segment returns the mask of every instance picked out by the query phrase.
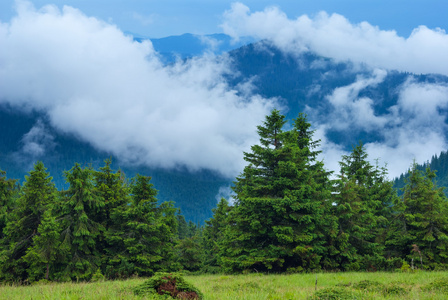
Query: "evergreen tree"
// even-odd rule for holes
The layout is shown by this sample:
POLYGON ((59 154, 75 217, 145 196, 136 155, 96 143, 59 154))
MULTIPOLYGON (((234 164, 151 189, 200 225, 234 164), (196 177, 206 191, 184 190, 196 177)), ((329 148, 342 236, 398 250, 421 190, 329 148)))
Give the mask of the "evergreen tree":
POLYGON ((409 260, 414 259, 417 265, 424 268, 446 268, 448 264, 448 201, 442 189, 434 183, 436 174, 428 168, 424 175, 414 163, 412 168, 404 190, 401 206, 402 210, 397 219, 401 221, 396 223, 393 239, 389 240, 388 243, 393 245, 402 251, 402 255, 409 260))
POLYGON ((111 160, 107 159, 103 167, 100 167, 99 171, 94 171, 94 177, 95 189, 98 196, 105 205, 96 215, 94 220, 103 226, 104 230, 102 231, 97 244, 97 248, 102 254, 102 268, 101 272, 105 273, 110 261, 114 259, 122 250, 122 242, 121 237, 122 233, 123 221, 121 217, 122 213, 128 209, 128 205, 131 203, 130 194, 130 189, 126 181, 124 174, 120 171, 114 172, 111 168, 111 160))
POLYGON ((132 201, 124 211, 115 210, 113 218, 120 221, 123 225, 119 234, 114 237, 118 250, 110 260, 105 273, 111 278, 124 277, 128 277, 134 274, 142 276, 151 276, 154 272, 168 268, 169 263, 173 261, 174 247, 174 240, 177 233, 176 210, 171 202, 165 202, 158 206, 156 197, 157 191, 150 182, 152 177, 137 175, 133 182, 131 187, 132 195, 132 201))
POLYGON ((34 166, 33 170, 29 172, 29 176, 25 176, 25 181, 21 191, 20 197, 18 198, 16 207, 9 217, 6 227, 4 229, 4 238, 2 239, 3 249, 0 255, 1 273, 6 280, 11 281, 22 281, 27 279, 27 274, 28 264, 24 258, 28 249, 33 246, 33 239, 37 234, 39 225, 41 224, 44 213, 54 205, 56 197, 56 189, 53 182, 42 162, 37 162, 34 166))
POLYGON ((70 185, 68 189, 62 193, 61 198, 56 211, 58 222, 61 222, 61 251, 67 253, 63 272, 61 275, 64 280, 74 279, 79 280, 88 280, 100 265, 100 254, 97 248, 97 244, 100 234, 104 231, 104 227, 99 223, 95 221, 96 217, 102 210, 105 205, 103 200, 97 193, 94 185, 93 172, 91 168, 82 168, 77 162, 72 169, 64 172, 66 182, 70 185))
POLYGON ((193 272, 199 271, 203 265, 203 260, 204 256, 203 249, 201 242, 202 238, 202 231, 197 229, 195 235, 182 239, 178 241, 175 247, 176 261, 181 269, 193 272))
POLYGON ((33 238, 33 246, 28 249, 24 259, 29 265, 29 267, 27 271, 29 275, 28 280, 31 282, 44 278, 47 280, 52 280, 57 279, 55 273, 58 268, 57 264, 61 262, 64 258, 64 252, 59 247, 61 243, 60 240, 60 225, 57 221, 51 209, 44 212, 42 221, 38 228, 38 233, 33 238))
POLYGON ((284 117, 275 109, 266 119, 263 126, 257 126, 260 137, 260 145, 251 146, 252 153, 245 153, 245 159, 249 164, 235 182, 236 203, 229 216, 229 225, 226 229, 225 238, 221 251, 223 266, 230 271, 248 269, 282 271, 286 270, 295 271, 320 268, 321 259, 325 252, 325 233, 328 229, 324 216, 329 208, 329 186, 328 173, 323 168, 323 164, 316 161, 317 151, 313 150, 320 142, 312 140, 313 131, 309 130, 310 126, 305 115, 301 114, 294 121, 293 129, 283 133, 284 117))
POLYGON ((224 240, 224 233, 228 224, 228 216, 232 207, 231 207, 226 199, 222 198, 221 199, 216 208, 212 209, 213 213, 213 217, 205 222, 205 226, 203 232, 203 240, 204 258, 203 269, 208 272, 216 273, 216 272, 220 271, 221 260, 219 255, 222 244, 224 240))
POLYGON ((384 267, 384 242, 388 220, 391 215, 391 207, 396 195, 391 182, 386 179, 387 172, 384 168, 374 167, 368 161, 364 146, 361 143, 355 147, 350 155, 343 156, 340 163, 341 173, 336 183, 334 198, 333 215, 338 217, 338 231, 334 242, 333 258, 337 264, 345 270, 375 269, 384 267))
POLYGON ((6 226, 8 213, 9 215, 13 209, 14 200, 13 198, 16 188, 16 180, 8 179, 6 177, 6 172, 0 169, 0 241, 3 237, 3 230, 6 226))

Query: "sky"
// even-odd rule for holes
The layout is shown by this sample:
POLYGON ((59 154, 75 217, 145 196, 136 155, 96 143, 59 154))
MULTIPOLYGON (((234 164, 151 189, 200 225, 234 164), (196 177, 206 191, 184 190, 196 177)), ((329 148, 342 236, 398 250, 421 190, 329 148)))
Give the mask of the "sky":
MULTIPOLYGON (((277 98, 266 99, 253 92, 249 81, 231 88, 223 78, 234 71, 228 58, 208 53, 185 62, 181 61, 169 66, 164 65, 149 41, 138 43, 133 41, 128 32, 150 37, 160 37, 185 33, 205 34, 223 32, 236 39, 247 36, 270 41, 285 53, 294 54, 309 50, 338 61, 347 61, 368 65, 372 72, 349 85, 337 88, 325 97, 335 113, 322 117, 315 111, 308 111, 313 120, 317 136, 322 139, 324 160, 330 169, 337 170, 337 163, 346 150, 325 140, 327 130, 338 127, 347 131, 358 128, 382 134, 383 142, 365 144, 372 158, 380 157, 388 166, 392 176, 397 176, 408 168, 413 159, 423 162, 448 147, 444 133, 446 129, 444 110, 448 109, 448 86, 441 84, 418 84, 411 79, 398 88, 399 101, 385 115, 375 115, 372 107, 375 100, 358 96, 363 89, 381 82, 391 69, 415 73, 437 73, 448 75, 447 1, 258 1, 233 2, 225 1, 18 1, 1 0, 0 8, 0 102, 24 110, 37 110, 45 112, 52 127, 73 134, 100 149, 111 152, 125 162, 167 168, 186 167, 192 171, 208 168, 230 178, 240 173, 245 164, 242 153, 258 142, 256 127, 274 107, 282 108, 277 98)), ((41 120, 24 136, 22 153, 36 158, 54 146, 54 140, 41 120)))
MULTIPOLYGON (((47 4, 53 4, 61 8, 65 5, 76 7, 89 16, 95 17, 118 26, 121 30, 153 38, 158 38, 173 35, 179 35, 184 33, 207 34, 222 32, 220 25, 223 20, 223 12, 230 9, 231 4, 236 1, 222 0, 166 0, 162 1, 152 0, 131 0, 127 1, 115 0, 32 0, 36 7, 41 7, 47 4)), ((354 23, 366 21, 384 30, 396 30, 400 36, 408 37, 413 29, 421 25, 425 25, 430 28, 448 28, 448 1, 442 0, 312 0, 299 0, 295 1, 287 0, 247 0, 242 2, 254 11, 259 11, 270 6, 277 6, 291 18, 296 18, 305 14, 313 16, 324 10, 329 14, 337 13, 344 16, 354 23)), ((14 0, 1 0, 0 5, 0 20, 9 21, 11 17, 15 15, 14 0)))

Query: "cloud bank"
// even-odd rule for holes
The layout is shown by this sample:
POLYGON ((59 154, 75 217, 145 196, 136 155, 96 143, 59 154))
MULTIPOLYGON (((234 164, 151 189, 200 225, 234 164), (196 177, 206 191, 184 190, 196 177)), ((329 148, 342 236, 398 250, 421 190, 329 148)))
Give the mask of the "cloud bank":
POLYGON ((308 107, 309 118, 316 127, 316 137, 322 140, 323 158, 328 169, 339 171, 338 162, 343 154, 348 154, 344 148, 331 142, 328 137, 330 131, 337 131, 347 135, 356 135, 360 132, 377 136, 381 141, 364 144, 371 160, 379 158, 380 163, 386 163, 391 177, 398 176, 408 168, 414 158, 418 163, 427 162, 432 156, 448 149, 446 135, 446 116, 448 105, 448 88, 446 84, 436 83, 419 83, 410 76, 408 82, 397 88, 398 102, 389 108, 387 113, 375 113, 376 101, 382 100, 359 96, 364 89, 375 86, 384 81, 389 69, 415 73, 434 73, 448 75, 448 35, 440 28, 430 29, 425 26, 417 27, 407 39, 397 35, 396 31, 385 31, 366 22, 353 24, 342 15, 320 12, 314 17, 303 15, 295 19, 291 19, 277 7, 269 7, 261 11, 251 12, 249 8, 241 3, 234 3, 224 15, 223 31, 235 39, 244 36, 250 36, 266 40, 287 54, 297 55, 308 50, 338 62, 349 61, 372 70, 370 75, 359 77, 351 84, 336 88, 323 99, 331 108, 329 113, 325 115, 308 107))
POLYGON ((332 170, 339 171, 339 167, 337 162, 341 160, 341 156, 349 153, 344 148, 331 142, 327 137, 329 130, 337 131, 356 136, 360 131, 378 136, 381 141, 364 143, 371 161, 378 159, 380 166, 386 164, 391 178, 397 177, 408 169, 414 159, 419 163, 427 162, 432 156, 448 149, 446 116, 448 109, 448 88, 447 84, 427 83, 419 83, 411 76, 402 86, 398 87, 398 102, 387 109, 387 113, 381 114, 375 113, 374 100, 367 97, 361 97, 360 92, 367 87, 376 85, 382 82, 387 74, 384 70, 374 70, 370 77, 360 77, 352 84, 337 88, 325 98, 331 107, 330 113, 323 115, 308 107, 308 111, 315 121, 317 138, 322 139, 323 155, 327 167, 332 170))
POLYGON ((126 162, 167 168, 186 167, 191 170, 206 168, 230 177, 237 175, 244 165, 242 151, 247 151, 257 140, 256 127, 275 105, 275 101, 264 99, 256 95, 242 96, 226 84, 223 75, 231 71, 225 57, 206 56, 164 67, 150 42, 138 43, 122 33, 116 26, 85 15, 77 9, 67 6, 61 10, 51 5, 36 10, 29 2, 17 1, 17 15, 8 23, 0 23, 0 102, 7 102, 16 107, 39 110, 47 113, 52 126, 62 131, 72 133, 102 150, 108 151, 126 162))
POLYGON ((444 30, 439 28, 430 29, 425 26, 416 27, 410 36, 406 38, 397 35, 396 31, 385 31, 366 22, 355 24, 350 23, 345 17, 338 14, 329 15, 325 12, 321 12, 313 18, 303 15, 295 19, 291 19, 277 7, 269 7, 262 11, 251 12, 249 8, 241 3, 234 3, 230 9, 224 13, 224 21, 221 26, 224 32, 237 39, 242 36, 251 36, 272 41, 279 48, 291 53, 310 50, 324 56, 340 61, 350 60, 354 62, 364 63, 377 68, 391 69, 416 73, 435 73, 448 75, 448 36, 444 30))

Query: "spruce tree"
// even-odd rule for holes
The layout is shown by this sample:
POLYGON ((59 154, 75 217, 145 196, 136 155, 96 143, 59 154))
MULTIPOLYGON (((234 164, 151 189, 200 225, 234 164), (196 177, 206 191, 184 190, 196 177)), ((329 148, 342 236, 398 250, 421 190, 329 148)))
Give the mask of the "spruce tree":
POLYGON ((435 183, 435 173, 428 168, 424 174, 414 164, 411 170, 410 175, 404 188, 404 193, 402 197, 402 212, 398 218, 401 222, 396 223, 394 238, 387 242, 394 245, 402 251, 402 255, 409 261, 413 258, 417 267, 431 269, 446 268, 448 264, 448 200, 445 195, 442 188, 437 187, 435 183))
POLYGON ((13 209, 14 200, 13 197, 16 191, 16 180, 6 178, 6 172, 0 169, 0 241, 3 237, 3 229, 6 227, 8 214, 10 214, 13 209))
POLYGON ((104 166, 99 168, 99 171, 94 171, 94 178, 95 190, 98 196, 104 204, 100 211, 94 216, 94 221, 102 225, 103 229, 99 237, 97 248, 102 255, 101 272, 105 273, 107 267, 122 250, 122 241, 121 237, 123 224, 122 213, 127 210, 131 203, 130 194, 130 189, 124 175, 121 171, 114 171, 111 167, 111 160, 107 159, 104 166))
POLYGON ((88 280, 100 265, 100 254, 97 247, 100 234, 104 231, 104 227, 94 219, 99 215, 105 205, 103 200, 98 194, 94 185, 93 170, 90 168, 82 168, 77 162, 72 169, 63 173, 70 188, 63 192, 56 211, 57 219, 61 224, 61 242, 60 249, 66 253, 66 257, 61 275, 63 280, 88 280))
POLYGON ((261 145, 251 146, 252 152, 244 154, 249 164, 235 182, 236 203, 229 216, 229 225, 226 230, 221 256, 224 267, 230 271, 249 269, 264 271, 294 271, 316 269, 320 268, 321 259, 325 252, 325 233, 328 229, 324 216, 329 208, 329 187, 328 172, 324 171, 322 162, 316 161, 318 141, 312 141, 313 131, 309 130, 310 126, 305 115, 300 114, 291 130, 284 132, 282 128, 286 123, 279 111, 273 110, 262 126, 257 126, 261 145))
POLYGON ((28 249, 33 246, 33 239, 38 233, 38 228, 42 221, 44 213, 54 205, 57 191, 53 182, 42 162, 38 162, 34 165, 34 169, 25 177, 25 181, 22 188, 14 210, 8 218, 8 223, 4 229, 3 248, 1 255, 0 253, 1 272, 5 279, 9 281, 22 281, 27 279, 27 274, 28 264, 24 257, 28 249))
POLYGON ((132 198, 130 203, 124 211, 115 210, 113 214, 113 218, 122 224, 119 234, 116 234, 114 238, 117 251, 114 256, 110 258, 106 270, 106 274, 111 278, 119 278, 128 277, 135 274, 142 276, 151 276, 154 272, 166 269, 173 260, 174 248, 174 240, 177 233, 176 210, 171 202, 165 202, 159 205, 156 197, 157 191, 150 182, 151 177, 147 176, 137 175, 133 180, 131 187, 132 198))
POLYGON ((208 272, 216 273, 216 272, 220 271, 221 260, 219 255, 221 251, 222 244, 224 240, 224 234, 226 229, 229 224, 228 216, 232 207, 225 198, 221 198, 216 208, 212 209, 213 215, 211 219, 205 221, 205 226, 203 232, 203 238, 204 258, 203 269, 208 272))
POLYGON ((58 269, 58 264, 63 261, 65 253, 59 247, 61 243, 60 238, 60 224, 56 219, 52 210, 50 209, 44 212, 42 221, 38 228, 38 232, 33 238, 33 246, 28 249, 24 259, 29 265, 27 271, 29 276, 28 279, 31 282, 41 279, 50 280, 58 279, 56 273, 58 269))
POLYGON ((337 181, 333 198, 334 203, 333 210, 333 215, 338 217, 338 231, 333 242, 335 249, 333 259, 344 270, 374 269, 384 268, 384 241, 388 223, 391 216, 391 207, 396 197, 397 197, 391 182, 386 179, 387 173, 386 168, 373 167, 368 160, 364 147, 361 143, 355 147, 350 155, 343 156, 340 163, 341 171, 337 181))

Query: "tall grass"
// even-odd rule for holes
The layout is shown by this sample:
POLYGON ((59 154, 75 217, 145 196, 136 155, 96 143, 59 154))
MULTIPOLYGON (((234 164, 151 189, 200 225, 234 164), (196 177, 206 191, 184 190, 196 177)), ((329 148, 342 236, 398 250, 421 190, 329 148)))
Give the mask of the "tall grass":
MULTIPOLYGON (((383 272, 369 273, 352 273, 326 273, 283 275, 264 275, 260 274, 238 275, 213 275, 185 276, 186 280, 190 282, 202 291, 206 299, 307 299, 315 295, 315 289, 320 290, 335 288, 354 292, 357 299, 448 299, 448 290, 428 290, 423 288, 438 280, 448 283, 448 272, 387 273, 383 272), (396 287, 389 293, 373 289, 360 290, 355 288, 356 284, 364 280, 368 282, 377 282, 386 287, 396 287), (391 293, 395 290, 401 291, 406 293, 391 293)), ((150 295, 145 298, 135 296, 130 289, 144 282, 145 278, 139 278, 123 281, 109 281, 93 283, 61 283, 39 284, 28 286, 0 285, 0 299, 94 299, 151 299, 150 295)))

